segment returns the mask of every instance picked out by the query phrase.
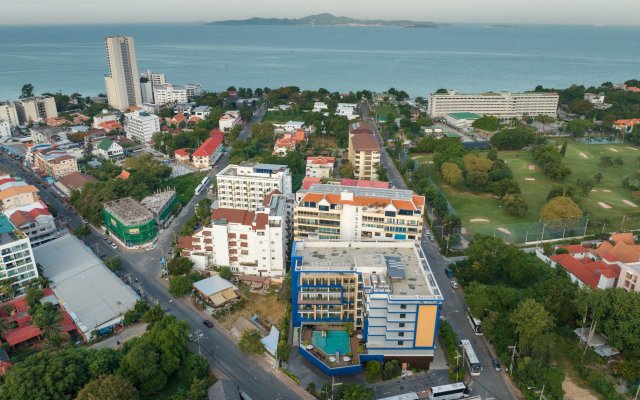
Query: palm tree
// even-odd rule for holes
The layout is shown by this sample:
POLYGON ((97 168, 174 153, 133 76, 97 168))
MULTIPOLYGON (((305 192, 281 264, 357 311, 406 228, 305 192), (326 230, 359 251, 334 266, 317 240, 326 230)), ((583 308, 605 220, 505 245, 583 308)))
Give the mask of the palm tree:
POLYGON ((59 347, 62 338, 60 334, 60 323, 62 320, 62 315, 58 307, 50 303, 45 303, 37 308, 32 318, 32 322, 40 328, 46 344, 50 345, 53 347, 59 347))

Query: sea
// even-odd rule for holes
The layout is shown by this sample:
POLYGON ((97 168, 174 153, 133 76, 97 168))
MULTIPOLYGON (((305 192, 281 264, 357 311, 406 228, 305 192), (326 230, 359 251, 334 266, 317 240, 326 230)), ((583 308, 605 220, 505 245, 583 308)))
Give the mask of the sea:
POLYGON ((325 88, 331 91, 345 92, 362 89, 381 91, 393 87, 404 90, 413 96, 425 96, 439 88, 455 89, 462 92, 531 90, 536 86, 564 88, 572 84, 595 85, 608 81, 617 82, 640 77, 640 27, 526 25, 518 26, 497 26, 474 24, 456 24, 432 28, 325 26, 219 26, 195 23, 185 24, 74 25, 68 26, 0 26, 0 99, 16 99, 24 83, 33 83, 36 93, 50 92, 79 93, 89 97, 105 92, 103 77, 106 71, 106 59, 103 38, 109 35, 127 35, 135 38, 139 72, 150 70, 164 73, 172 84, 200 83, 205 90, 216 91, 232 86, 253 88, 292 85, 307 89, 325 88))

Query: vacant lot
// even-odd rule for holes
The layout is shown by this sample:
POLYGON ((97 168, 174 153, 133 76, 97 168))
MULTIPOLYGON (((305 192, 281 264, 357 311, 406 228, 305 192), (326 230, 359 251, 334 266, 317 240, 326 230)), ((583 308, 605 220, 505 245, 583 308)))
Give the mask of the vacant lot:
POLYGON ((254 293, 250 292, 247 285, 241 284, 237 286, 245 300, 244 307, 235 310, 229 314, 224 313, 217 316, 216 318, 225 328, 230 329, 239 317, 243 317, 250 321, 253 315, 258 315, 262 320, 276 325, 280 324, 283 316, 286 304, 284 301, 279 301, 277 297, 277 291, 280 286, 272 285, 268 292, 263 294, 254 293))
MULTIPOLYGON (((640 200, 634 199, 630 191, 622 187, 621 180, 625 176, 633 177, 639 166, 640 149, 627 145, 613 145, 609 144, 589 145, 573 141, 569 141, 564 161, 572 170, 571 175, 562 181, 556 181, 549 178, 537 167, 528 151, 501 151, 498 156, 507 162, 513 172, 515 180, 519 183, 526 201, 529 206, 529 214, 523 217, 514 217, 503 211, 497 198, 490 194, 477 194, 459 191, 442 184, 434 169, 433 174, 434 180, 446 194, 452 205, 461 217, 465 228, 472 233, 493 234, 495 229, 506 225, 538 221, 540 209, 544 206, 550 187, 557 184, 575 184, 578 179, 593 178, 599 171, 603 176, 601 182, 595 184, 594 189, 587 197, 582 198, 581 205, 584 211, 591 213, 590 226, 605 219, 609 220, 607 230, 615 230, 620 228, 623 216, 634 211, 640 211, 640 200), (600 156, 622 157, 624 165, 606 168, 600 167, 600 156)), ((431 155, 419 155, 414 158, 423 164, 431 160, 431 155)))

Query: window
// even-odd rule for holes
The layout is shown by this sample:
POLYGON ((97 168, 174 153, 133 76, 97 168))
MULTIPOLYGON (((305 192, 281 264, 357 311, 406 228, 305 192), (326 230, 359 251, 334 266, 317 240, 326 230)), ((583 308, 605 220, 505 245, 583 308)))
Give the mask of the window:
POLYGON ((400 307, 402 309, 406 309, 406 307, 407 309, 406 304, 401 304, 400 307))
POLYGON ((406 327, 405 326, 405 324, 406 323, 403 322, 399 323, 399 327, 402 328, 406 327))
POLYGON ((402 313, 401 315, 400 313, 400 318, 403 319, 407 318, 406 317, 406 314, 402 313))
POLYGON ((398 335, 400 337, 404 337, 405 332, 399 332, 398 335))
POLYGON ((399 346, 403 346, 403 341, 398 341, 397 344, 399 346))

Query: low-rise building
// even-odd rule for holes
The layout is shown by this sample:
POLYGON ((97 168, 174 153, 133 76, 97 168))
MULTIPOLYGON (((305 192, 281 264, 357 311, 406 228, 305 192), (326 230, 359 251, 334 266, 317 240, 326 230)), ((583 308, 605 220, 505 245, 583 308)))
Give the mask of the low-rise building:
POLYGON ((215 308, 220 308, 240 298, 241 297, 237 294, 238 288, 227 280, 222 278, 217 274, 214 275, 199 281, 193 283, 193 288, 196 295, 206 302, 210 304, 215 308))
POLYGON ((145 144, 150 141, 155 133, 160 132, 160 122, 158 116, 144 112, 137 111, 135 112, 125 114, 125 130, 127 138, 134 140, 140 143, 145 144))
POLYGON ((41 174, 50 176, 57 180, 58 179, 64 176, 78 171, 77 160, 74 156, 68 154, 68 152, 52 149, 38 151, 35 155, 35 165, 41 174))
POLYGON ((289 121, 284 124, 283 123, 282 129, 283 129, 287 132, 295 132, 300 129, 304 129, 305 123, 301 121, 289 121))
POLYGON ((625 133, 631 133, 635 125, 636 125, 640 124, 640 118, 634 118, 632 119, 620 119, 615 121, 613 127, 616 129, 625 133))
POLYGON ((192 162, 195 167, 201 170, 210 169, 218 160, 221 156, 224 148, 223 143, 223 135, 213 135, 204 141, 194 152, 192 156, 192 162))
POLYGON ((216 183, 218 203, 220 208, 234 208, 252 211, 261 206, 266 195, 276 189, 287 196, 292 194, 291 172, 286 165, 268 164, 249 162, 244 162, 239 165, 231 164, 226 167, 216 175, 216 183))
POLYGON ((296 147, 296 141, 292 134, 285 134, 284 136, 276 139, 274 143, 274 149, 272 154, 282 157, 286 156, 290 152, 295 151, 296 147))
POLYGON ((79 172, 74 172, 59 178, 55 185, 65 196, 70 197, 73 191, 79 191, 88 183, 94 183, 98 181, 96 178, 90 175, 79 172))
POLYGON ((45 243, 58 237, 59 233, 53 216, 49 211, 46 205, 41 201, 30 205, 13 208, 3 212, 10 218, 13 225, 29 237, 32 246, 35 247, 43 243, 45 243))
POLYGON ((285 247, 288 240, 288 220, 290 216, 289 208, 286 197, 275 190, 263 200, 263 204, 253 211, 225 208, 216 208, 212 210, 211 223, 201 228, 191 236, 183 237, 179 239, 178 247, 182 249, 182 256, 188 256, 194 263, 196 268, 203 269, 214 266, 227 266, 235 273, 279 278, 285 275, 285 247))
POLYGON ((578 259, 569 254, 555 254, 549 258, 554 262, 555 266, 559 265, 566 270, 572 281, 576 283, 581 287, 586 286, 593 289, 605 289, 615 287, 620 271, 620 266, 616 264, 608 264, 600 260, 593 260, 589 257, 578 259))
POLYGON ((157 239, 158 228, 155 215, 146 207, 129 197, 125 197, 120 199, 105 203, 103 207, 103 220, 104 224, 108 229, 111 235, 115 236, 124 246, 134 248, 147 246, 157 239))
POLYGON ((242 123, 242 119, 241 119, 239 111, 228 111, 220 117, 219 122, 219 129, 226 132, 230 130, 237 125, 242 123))
POLYGON ((333 176, 334 167, 335 161, 335 157, 324 157, 320 156, 318 157, 307 157, 306 162, 306 176, 311 177, 328 178, 333 176))
POLYGON ((425 199, 410 190, 352 187, 346 188, 342 186, 329 184, 312 184, 309 189, 297 191, 294 209, 294 240, 313 239, 331 240, 335 239, 348 240, 372 239, 379 240, 421 240, 425 199))
POLYGON ((190 161, 190 154, 187 148, 182 148, 174 151, 174 156, 175 160, 180 162, 189 163, 190 161))
POLYGON ((456 112, 454 113, 450 113, 445 116, 445 121, 450 125, 456 128, 467 128, 471 127, 474 121, 481 118, 481 116, 477 114, 468 112, 456 112))
POLYGON ((155 193, 144 198, 140 202, 140 204, 148 209, 154 216, 157 226, 161 227, 165 227, 171 212, 178 201, 175 190, 167 189, 155 193))
POLYGON ((15 102, 18 116, 22 124, 30 124, 44 122, 47 118, 58 117, 57 109, 54 97, 44 96, 38 96, 21 99, 15 102))
POLYGON ((17 289, 18 293, 22 293, 27 285, 39 276, 30 241, 28 236, 15 227, 7 216, 0 214, 0 254, 3 254, 0 258, 0 282, 13 278, 12 286, 17 289))
POLYGON ((59 127, 39 126, 33 126, 29 130, 33 144, 51 144, 62 145, 69 144, 70 142, 67 137, 67 131, 59 127))
POLYGON ((122 157, 124 155, 124 151, 123 147, 114 140, 107 139, 103 139, 98 142, 94 143, 92 153, 93 154, 104 159, 114 159, 122 157))
POLYGON ((211 107, 209 106, 197 106, 192 109, 191 114, 192 116, 196 116, 199 117, 203 120, 207 118, 210 115, 211 111, 211 107))
POLYGON ((328 107, 326 103, 322 102, 314 102, 314 106, 313 107, 312 112, 323 112, 328 110, 328 107))
POLYGON ((110 112, 107 110, 103 110, 101 114, 94 116, 93 119, 92 127, 96 129, 102 129, 102 124, 109 122, 119 122, 119 114, 114 112, 110 112))
POLYGON ((4 211, 12 208, 26 206, 39 202, 38 190, 35 186, 31 185, 19 184, 21 185, 13 185, 2 190, 0 190, 0 210, 4 211))
POLYGON ((357 112, 357 104, 355 103, 338 103, 335 114, 336 115, 344 116, 351 120, 357 119, 359 116, 357 112))
POLYGON ((306 240, 293 242, 291 257, 292 313, 293 337, 300 340, 299 352, 328 376, 362 372, 362 364, 372 360, 379 361, 397 360, 408 368, 427 368, 433 359, 443 298, 420 244, 412 241, 323 241, 306 240), (352 338, 345 331, 345 324, 350 324, 355 331, 352 338))

